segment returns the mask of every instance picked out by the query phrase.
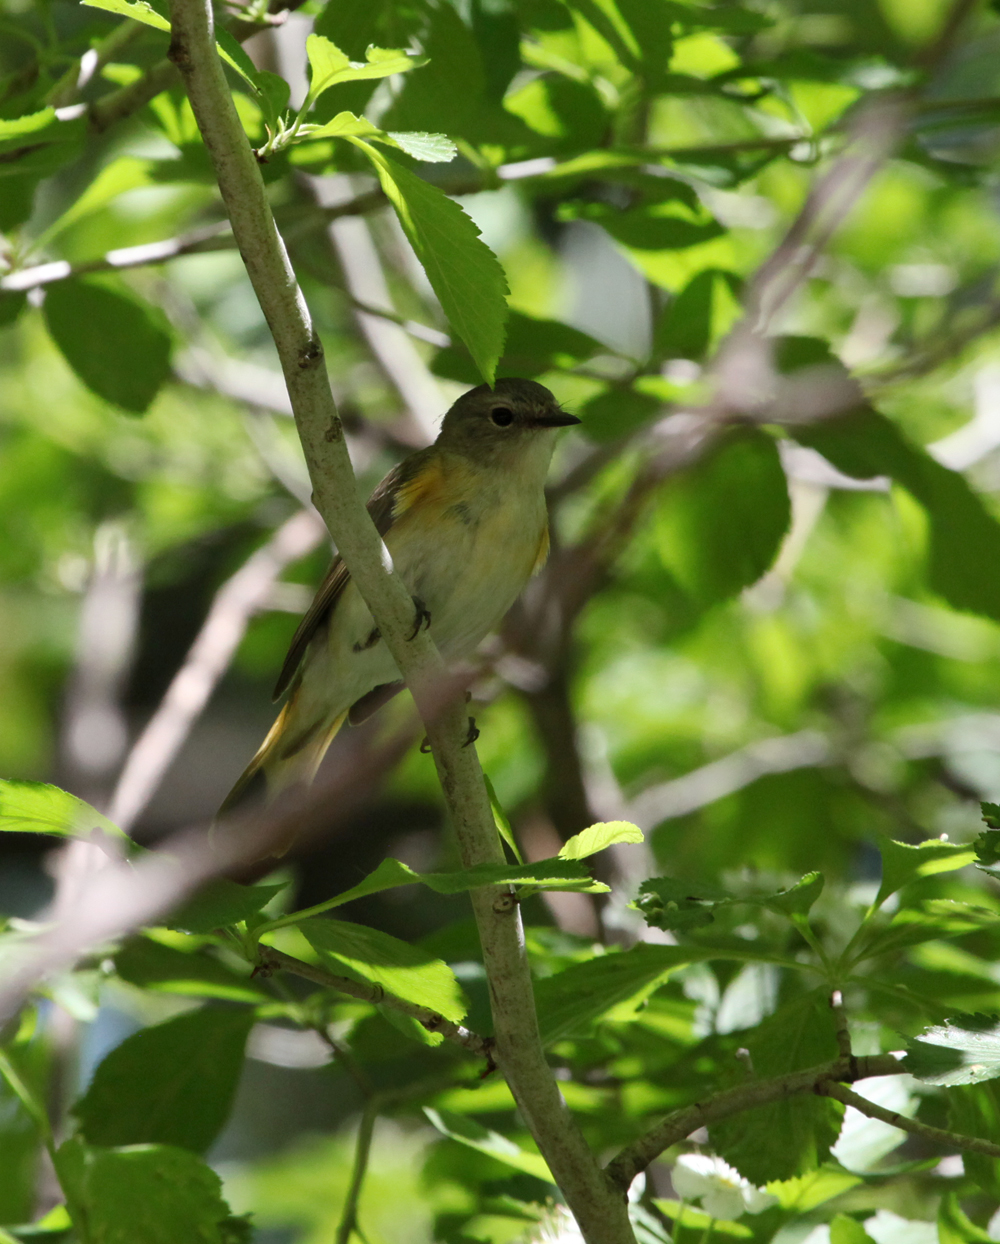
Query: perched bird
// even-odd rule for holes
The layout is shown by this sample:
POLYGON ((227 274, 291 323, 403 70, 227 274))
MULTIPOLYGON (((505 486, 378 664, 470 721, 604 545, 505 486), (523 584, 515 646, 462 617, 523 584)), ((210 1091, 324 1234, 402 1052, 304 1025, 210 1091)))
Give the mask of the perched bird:
MULTIPOLYGON (((435 444, 406 458, 380 482, 367 507, 416 606, 415 625, 428 621, 440 654, 449 662, 468 654, 494 628, 547 557, 549 542, 544 486, 558 428, 581 422, 563 411, 548 388, 527 379, 500 379, 493 388, 483 384, 460 397, 447 412, 435 444)), ((265 740, 219 810, 227 813, 265 779, 269 799, 295 783, 311 783, 330 743, 346 719, 358 725, 401 689, 397 668, 343 562, 337 557, 295 634, 276 685, 275 699, 290 688, 290 695, 265 740)))

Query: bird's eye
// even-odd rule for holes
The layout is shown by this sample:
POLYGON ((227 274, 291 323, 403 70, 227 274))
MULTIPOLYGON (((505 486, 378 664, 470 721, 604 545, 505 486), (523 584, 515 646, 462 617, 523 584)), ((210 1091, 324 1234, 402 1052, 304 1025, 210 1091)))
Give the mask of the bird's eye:
POLYGON ((491 413, 492 422, 497 426, 502 427, 507 427, 514 421, 514 414, 510 408, 504 406, 500 406, 493 409, 491 413))

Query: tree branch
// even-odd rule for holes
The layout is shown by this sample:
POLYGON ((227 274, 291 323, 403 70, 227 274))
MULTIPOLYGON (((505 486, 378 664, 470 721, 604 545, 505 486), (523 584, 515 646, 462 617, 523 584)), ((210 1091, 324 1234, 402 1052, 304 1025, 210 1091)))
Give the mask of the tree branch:
MULTIPOLYGON (((443 706, 434 703, 434 686, 446 686, 446 669, 426 631, 409 642, 414 607, 363 505, 351 467, 324 364, 323 352, 273 219, 261 175, 239 119, 215 49, 212 10, 205 0, 173 0, 171 59, 180 69, 250 278, 277 347, 312 480, 315 502, 421 711, 465 866, 503 859, 475 748, 464 746, 467 721, 464 704, 453 698, 443 706)), ((499 1065, 589 1244, 632 1244, 625 1201, 609 1183, 564 1103, 541 1046, 519 914, 515 898, 501 887, 485 887, 471 893, 491 992, 499 1065)))
POLYGON ((414 1004, 387 992, 381 986, 363 983, 331 973, 322 967, 299 960, 272 947, 261 944, 259 967, 266 971, 280 969, 324 987, 334 989, 351 997, 377 1005, 384 1005, 414 1019, 431 1033, 439 1033, 447 1039, 480 1056, 491 1058, 492 1040, 487 1039, 427 1008, 414 1004))
POLYGON ((869 1117, 876 1119, 933 1143, 1000 1159, 1000 1145, 980 1138, 968 1136, 932 1126, 878 1105, 840 1084, 831 1080, 817 1086, 815 1091, 820 1095, 833 1098, 869 1117))
POLYGON ((905 1073, 905 1067, 892 1055, 840 1057, 834 1061, 766 1080, 751 1081, 720 1092, 705 1100, 673 1112, 648 1132, 621 1151, 604 1169, 623 1192, 627 1190, 636 1176, 648 1167, 660 1154, 698 1129, 753 1108, 807 1093, 823 1093, 827 1085, 837 1081, 851 1082, 871 1077, 905 1073))

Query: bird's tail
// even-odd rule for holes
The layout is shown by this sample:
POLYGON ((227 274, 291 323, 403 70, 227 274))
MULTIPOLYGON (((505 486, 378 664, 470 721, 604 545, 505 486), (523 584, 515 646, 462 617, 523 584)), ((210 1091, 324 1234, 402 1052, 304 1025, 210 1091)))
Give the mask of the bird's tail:
POLYGON ((346 711, 331 721, 321 720, 304 726, 296 717, 297 689, 284 706, 257 752, 220 807, 218 817, 226 815, 259 793, 268 803, 284 790, 297 784, 310 785, 333 739, 347 718, 346 711))

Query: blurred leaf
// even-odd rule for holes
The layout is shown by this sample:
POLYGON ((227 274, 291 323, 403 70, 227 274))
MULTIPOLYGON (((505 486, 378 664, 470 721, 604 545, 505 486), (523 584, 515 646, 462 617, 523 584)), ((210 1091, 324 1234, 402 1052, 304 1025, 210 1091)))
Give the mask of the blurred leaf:
POLYGON ((235 1244, 250 1237, 239 1229, 240 1220, 233 1218, 221 1194, 221 1181, 211 1168, 189 1151, 164 1145, 145 1145, 111 1149, 88 1146, 77 1136, 61 1145, 56 1156, 56 1168, 81 1244, 209 1244, 235 1244))
POLYGON ((662 400, 654 396, 634 389, 615 386, 607 389, 587 401, 579 411, 579 415, 583 422, 583 429, 590 438, 599 441, 610 441, 626 435, 643 426, 665 407, 662 400))
POLYGON ((999 925, 1000 919, 997 913, 987 909, 949 900, 933 900, 918 907, 908 906, 895 913, 888 924, 880 928, 872 927, 863 944, 864 958, 880 955, 939 938, 953 938, 999 925))
MULTIPOLYGON (((1000 831, 1000 804, 984 802, 980 804, 983 820, 991 830, 996 830, 1000 831)), ((995 861, 983 859, 982 862, 986 863, 995 861)))
MULTIPOLYGON (((974 1224, 963 1211, 955 1191, 948 1190, 943 1195, 939 1206, 937 1223, 939 1244, 989 1244, 994 1239, 992 1234, 974 1224)), ((852 1240, 844 1244, 855 1244, 852 1240)), ((831 1244, 837 1243, 831 1239, 831 1244)))
MULTIPOLYGON (((551 370, 568 369, 600 352, 604 347, 589 335, 558 321, 537 318, 512 310, 507 321, 507 334, 502 356, 495 372, 500 377, 533 378, 551 370)), ((477 384, 482 379, 469 355, 461 346, 453 345, 438 351, 433 360, 432 369, 436 375, 468 384, 477 384)))
POLYGON ((710 268, 697 273, 679 293, 667 303, 654 329, 653 342, 653 357, 659 359, 683 358, 697 361, 704 357, 712 340, 716 305, 727 288, 731 295, 738 293, 740 281, 734 274, 710 268))
POLYGON ((168 927, 198 934, 206 934, 247 920, 262 910, 288 884, 245 886, 224 878, 217 878, 201 888, 163 922, 168 927))
POLYGON ((975 1084, 1000 1077, 1000 1019, 990 1015, 963 1015, 950 1018, 944 1024, 931 1026, 907 1042, 904 1064, 907 1072, 926 1083, 944 1086, 975 1084))
POLYGON ((858 1221, 843 1214, 838 1214, 830 1223, 830 1244, 875 1244, 874 1240, 867 1233, 858 1221))
MULTIPOLYGON (((710 1127, 710 1138, 717 1152, 755 1186, 806 1174, 826 1161, 840 1131, 844 1107, 830 1099, 813 1096, 791 1099, 752 1109, 710 1127)), ((757 1078, 765 1079, 825 1062, 837 1056, 836 1022, 824 987, 787 1002, 744 1037, 757 1078)))
POLYGON ((503 349, 507 286, 505 276, 497 259, 481 239, 477 227, 459 206, 443 193, 360 139, 352 139, 372 161, 381 183, 453 329, 466 344, 483 378, 491 384, 503 349))
POLYGON ((790 1180, 769 1182, 765 1191, 776 1197, 780 1208, 800 1214, 804 1214, 862 1183, 862 1176, 844 1170, 831 1164, 790 1180))
POLYGON ((567 860, 582 860, 612 845, 620 843, 640 843, 644 841, 644 835, 639 827, 627 821, 598 822, 573 836, 564 843, 559 852, 559 858, 567 860))
POLYGON ((193 997, 212 997, 226 1000, 253 1003, 264 1001, 268 995, 248 974, 241 975, 229 968, 218 959, 197 951, 187 952, 138 935, 128 941, 114 955, 115 970, 122 979, 141 988, 193 997))
POLYGON ((680 1229, 687 1231, 708 1233, 709 1240, 717 1236, 722 1239, 753 1239, 754 1233, 750 1227, 737 1221, 714 1218, 702 1210, 681 1201, 659 1198, 654 1198, 653 1203, 659 1211, 680 1229))
POLYGON ((414 1004, 426 1007, 457 1023, 466 1015, 467 1002, 450 968, 423 950, 375 929, 343 921, 314 918, 303 921, 299 927, 323 962, 331 971, 362 982, 379 985, 388 992, 414 1004))
POLYGON ((934 839, 917 844, 909 844, 885 839, 880 845, 882 860, 882 880, 876 901, 879 906, 891 895, 913 881, 943 872, 956 870, 974 861, 975 853, 971 847, 934 839))
POLYGON ((133 1034, 108 1054, 99 1065, 86 1092, 72 1108, 83 1136, 94 1145, 168 1144, 204 1153, 226 1123, 242 1068, 245 1043, 254 1019, 253 1009, 205 1006, 133 1034))
POLYGON ((730 598, 757 581, 773 563, 790 523, 791 512, 784 472, 774 440, 756 429, 741 429, 726 436, 695 465, 673 478, 658 498, 654 521, 655 537, 662 562, 694 600, 703 608, 730 598))
POLYGON ((126 837, 117 826, 84 801, 53 785, 37 782, 4 780, 0 778, 0 832, 16 832, 39 833, 88 839, 101 832, 119 840, 126 837))
POLYGON ((825 880, 820 872, 811 872, 787 889, 770 894, 756 895, 750 894, 736 895, 711 884, 686 881, 664 876, 648 879, 641 884, 635 904, 650 926, 669 930, 687 930, 705 926, 714 922, 714 909, 738 903, 762 906, 787 917, 805 916, 822 891, 825 880))
POLYGON ((140 414, 146 411, 170 373, 171 339, 148 304, 117 288, 93 280, 71 279, 49 286, 43 310, 49 331, 69 364, 83 382, 99 396, 131 413, 140 414))
POLYGON ((627 951, 601 955, 536 981, 535 994, 543 1042, 547 1047, 565 1038, 589 1035, 592 1023, 614 1008, 648 991, 678 968, 705 957, 699 948, 640 944, 627 951))
POLYGON ((555 1182, 543 1157, 539 1154, 525 1151, 505 1136, 484 1127, 467 1116, 424 1106, 424 1113, 435 1128, 445 1136, 474 1149, 521 1172, 550 1183, 555 1182))
POLYGON ((759 900, 762 905, 780 914, 791 916, 805 916, 822 892, 824 885, 824 878, 822 874, 814 871, 806 875, 788 889, 759 900))
POLYGON ((945 467, 908 441, 891 421, 868 407, 808 424, 790 425, 787 431, 802 444, 818 451, 843 473, 859 479, 888 475, 908 491, 926 510, 929 520, 928 580, 930 587, 956 609, 971 611, 1000 621, 1000 579, 984 571, 984 567, 1000 562, 1000 526, 962 475, 945 467))

